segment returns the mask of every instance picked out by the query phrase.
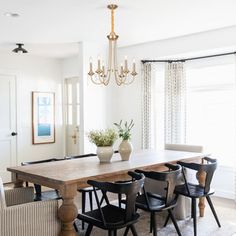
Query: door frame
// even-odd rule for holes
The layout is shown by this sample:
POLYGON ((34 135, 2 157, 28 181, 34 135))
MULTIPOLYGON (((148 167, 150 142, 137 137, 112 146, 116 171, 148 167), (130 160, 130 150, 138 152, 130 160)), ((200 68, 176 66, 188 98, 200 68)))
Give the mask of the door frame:
MULTIPOLYGON (((63 104, 62 109, 63 115, 62 120, 63 118, 63 144, 64 142, 63 148, 63 152, 64 156, 66 156, 67 148, 67 105, 66 84, 66 80, 75 79, 77 79, 80 84, 80 81, 79 76, 67 76, 63 78, 62 87, 62 94, 63 104)), ((79 140, 78 146, 79 144, 79 154, 81 154, 80 145, 81 140, 80 135, 80 130, 79 132, 79 137, 78 142, 79 140)), ((81 99, 80 101, 81 95, 80 97, 81 89, 81 84, 80 87, 79 95, 80 105, 80 114, 81 112, 81 99)), ((82 127, 78 128, 81 129, 81 128, 82 127)))
MULTIPOLYGON (((14 132, 17 132, 18 134, 18 126, 19 128, 18 119, 18 109, 19 109, 17 101, 18 101, 18 80, 20 77, 20 72, 16 70, 12 69, 10 69, 0 68, 0 74, 3 75, 10 76, 14 77, 14 90, 15 96, 14 100, 15 105, 14 110, 15 123, 14 121, 15 128, 14 132)), ((13 161, 15 165, 19 165, 18 152, 18 135, 16 135, 15 138, 15 146, 14 151, 15 155, 14 155, 15 157, 13 161)))

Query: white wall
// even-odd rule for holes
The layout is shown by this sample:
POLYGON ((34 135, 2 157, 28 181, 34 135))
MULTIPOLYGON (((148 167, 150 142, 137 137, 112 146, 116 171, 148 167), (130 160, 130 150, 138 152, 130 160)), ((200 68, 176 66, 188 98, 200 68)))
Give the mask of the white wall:
MULTIPOLYGON (((132 142, 135 149, 141 149, 141 100, 142 96, 141 91, 141 60, 148 59, 173 58, 183 56, 189 56, 191 57, 199 54, 204 55, 211 54, 212 50, 215 54, 216 51, 224 52, 228 50, 236 50, 236 27, 229 27, 223 29, 194 34, 181 37, 147 43, 126 47, 119 48, 118 53, 120 58, 123 60, 124 56, 127 55, 131 64, 132 58, 136 59, 138 75, 135 82, 131 85, 120 87, 116 86, 112 86, 112 91, 110 91, 109 101, 112 112, 109 121, 111 123, 118 120, 123 119, 127 120, 134 119, 135 125, 132 135, 132 142)), ((120 64, 122 60, 118 60, 120 64)))
POLYGON ((17 80, 17 134, 18 132, 17 141, 17 151, 18 165, 23 161, 44 159, 52 157, 63 157, 62 133, 61 94, 61 64, 59 60, 30 56, 30 54, 24 55, 17 55, 10 53, 12 54, 0 54, 0 69, 7 72, 16 74, 17 80), (44 91, 55 92, 55 107, 56 139, 56 143, 50 144, 32 145, 32 115, 31 92, 33 91, 44 91))
POLYGON ((73 57, 66 58, 62 60, 62 77, 63 79, 67 78, 78 77, 80 72, 79 69, 79 65, 80 61, 79 60, 79 56, 77 55, 75 56, 71 56, 73 57))
POLYGON ((215 195, 221 197, 225 198, 234 199, 234 201, 236 197, 235 194, 236 188, 235 190, 236 184, 236 179, 234 167, 224 166, 218 166, 218 167, 214 175, 212 182, 212 188, 215 189, 215 195))
POLYGON ((109 114, 107 98, 107 87, 96 85, 93 84, 88 76, 89 62, 90 57, 92 57, 94 62, 94 70, 95 68, 98 55, 100 55, 106 58, 106 45, 97 45, 96 43, 88 42, 84 42, 82 43, 78 43, 78 56, 67 58, 62 61, 62 75, 63 79, 73 77, 78 77, 80 85, 80 115, 79 138, 79 143, 80 147, 79 150, 81 154, 86 153, 96 152, 96 146, 88 142, 87 133, 91 130, 100 129, 104 129, 108 127, 107 120, 107 114, 109 114))

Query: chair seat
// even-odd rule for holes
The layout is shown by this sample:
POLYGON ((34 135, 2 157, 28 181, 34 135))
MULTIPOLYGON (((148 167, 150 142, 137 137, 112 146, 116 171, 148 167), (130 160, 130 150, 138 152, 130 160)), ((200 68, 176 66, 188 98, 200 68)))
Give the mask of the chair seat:
POLYGON ((207 193, 204 193, 204 187, 202 187, 202 186, 189 183, 188 184, 190 195, 188 192, 185 184, 177 186, 176 185, 175 192, 176 194, 180 194, 188 197, 195 198, 203 197, 205 196, 214 194, 214 190, 213 189, 209 189, 211 190, 207 193))
POLYGON ((35 201, 39 201, 52 200, 52 199, 57 200, 61 199, 61 197, 57 191, 53 190, 50 190, 46 191, 41 192, 41 194, 39 195, 35 194, 35 198, 34 199, 35 201))
POLYGON ((94 210, 81 214, 80 214, 76 217, 80 219, 87 222, 104 229, 114 229, 114 227, 117 229, 125 227, 128 225, 134 224, 138 220, 139 216, 138 212, 133 216, 131 221, 128 221, 128 223, 126 223, 125 216, 126 212, 125 209, 123 209, 113 205, 105 205, 107 206, 101 208, 103 212, 106 223, 106 225, 103 225, 103 223, 99 209, 94 210))
POLYGON ((136 206, 141 209, 151 211, 160 211, 164 209, 165 209, 165 200, 160 195, 149 193, 147 193, 147 200, 146 199, 144 194, 138 196, 136 200, 136 206), (147 201, 148 199, 149 204, 149 208, 147 205, 147 201))

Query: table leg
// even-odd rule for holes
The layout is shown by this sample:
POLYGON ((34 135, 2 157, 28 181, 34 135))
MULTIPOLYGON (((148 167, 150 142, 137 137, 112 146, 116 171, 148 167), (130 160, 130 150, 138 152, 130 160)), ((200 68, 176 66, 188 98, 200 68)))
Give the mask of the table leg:
MULTIPOLYGON (((206 172, 204 171, 201 171, 197 172, 197 178, 200 185, 203 186, 205 185, 206 172)), ((200 217, 204 217, 205 205, 205 197, 201 198, 199 198, 199 202, 198 207, 199 207, 200 217)))
POLYGON ((59 190, 63 200, 63 202, 61 206, 58 211, 58 216, 60 219, 62 223, 62 227, 61 229, 60 236, 75 236, 77 235, 74 228, 73 224, 75 219, 76 219, 78 212, 76 205, 74 203, 74 197, 76 196, 77 190, 77 185, 75 184, 71 184, 73 185, 66 185, 64 186, 59 190))
POLYGON ((23 181, 19 179, 18 180, 17 174, 12 172, 11 174, 12 178, 12 182, 14 183, 14 188, 18 188, 23 187, 23 181))

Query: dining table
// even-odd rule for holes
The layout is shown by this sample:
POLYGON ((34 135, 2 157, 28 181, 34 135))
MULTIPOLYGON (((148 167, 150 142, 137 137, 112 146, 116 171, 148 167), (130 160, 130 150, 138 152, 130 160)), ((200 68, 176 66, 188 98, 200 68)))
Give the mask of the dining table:
MULTIPOLYGON (((84 187, 88 186, 87 180, 91 179, 101 181, 111 181, 124 180, 128 178, 127 172, 137 169, 159 171, 166 169, 164 165, 166 163, 170 163, 174 164, 178 161, 193 162, 201 163, 205 153, 187 152, 183 151, 163 150, 146 149, 134 151, 128 161, 122 161, 119 153, 114 153, 110 163, 100 163, 98 158, 96 156, 83 158, 63 160, 62 161, 52 162, 23 166, 10 167, 6 169, 11 172, 13 181, 15 187, 23 187, 23 182, 25 181, 59 190, 60 194, 62 197, 62 204, 58 210, 58 216, 62 223, 61 226, 60 236, 75 236, 76 234, 73 224, 78 214, 78 210, 74 201, 78 189, 84 187)), ((200 216, 204 216, 204 202, 203 199, 199 202, 200 216)), ((200 184, 203 184, 204 180, 204 173, 198 173, 198 179, 200 184)))

